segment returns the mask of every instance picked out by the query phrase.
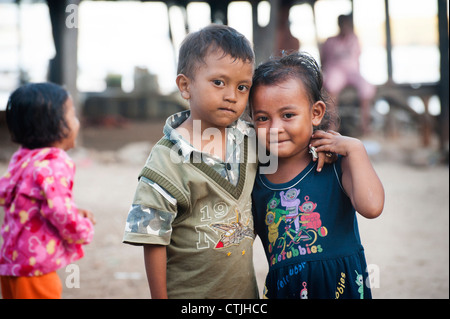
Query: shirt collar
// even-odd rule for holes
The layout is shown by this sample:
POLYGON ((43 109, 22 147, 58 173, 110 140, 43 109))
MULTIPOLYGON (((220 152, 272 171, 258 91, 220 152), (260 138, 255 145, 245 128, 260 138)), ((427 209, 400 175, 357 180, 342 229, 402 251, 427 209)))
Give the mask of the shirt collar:
MULTIPOLYGON (((200 151, 193 146, 180 135, 175 129, 181 125, 190 115, 190 110, 185 110, 172 115, 167 119, 163 131, 165 137, 171 141, 181 150, 181 154, 185 161, 189 161, 192 152, 196 152, 200 153, 200 151)), ((239 145, 241 144, 245 136, 250 134, 252 128, 249 123, 243 120, 239 119, 230 125, 227 129, 227 144, 233 143, 239 145)))

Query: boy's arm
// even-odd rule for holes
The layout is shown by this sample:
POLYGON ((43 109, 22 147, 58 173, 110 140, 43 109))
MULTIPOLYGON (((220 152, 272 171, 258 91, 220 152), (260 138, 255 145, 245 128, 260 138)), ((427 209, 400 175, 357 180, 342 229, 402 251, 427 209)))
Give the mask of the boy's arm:
POLYGON ((317 132, 312 136, 316 139, 312 143, 313 146, 317 147, 317 151, 332 152, 344 156, 342 160, 342 186, 350 198, 355 210, 363 216, 367 218, 376 218, 381 214, 384 204, 384 190, 381 182, 373 168, 363 143, 357 139, 343 136, 336 132, 332 131, 324 132, 317 132))
POLYGON ((123 240, 124 243, 135 245, 143 245, 144 259, 148 282, 152 298, 168 298, 167 291, 166 277, 167 269, 166 271, 167 261, 166 246, 170 244, 172 231, 172 223, 177 214, 177 201, 171 195, 151 181, 141 176, 132 204, 128 213, 123 240))
POLYGON ((150 288, 151 294, 152 299, 167 299, 168 297, 167 293, 166 276, 166 268, 167 264, 166 259, 166 246, 160 245, 144 245, 144 258, 145 266, 148 282, 150 288))

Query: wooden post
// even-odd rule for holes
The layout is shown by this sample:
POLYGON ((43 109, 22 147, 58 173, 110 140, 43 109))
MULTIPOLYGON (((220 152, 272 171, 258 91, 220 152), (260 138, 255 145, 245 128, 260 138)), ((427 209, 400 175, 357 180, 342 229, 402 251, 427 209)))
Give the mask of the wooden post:
POLYGON ((277 18, 278 12, 280 5, 280 0, 270 0, 270 20, 268 25, 264 27, 260 27, 258 24, 258 16, 257 7, 258 1, 252 2, 252 10, 253 32, 253 37, 254 47, 256 58, 256 66, 262 62, 266 60, 273 54, 275 46, 275 41, 277 22, 277 18))
MULTIPOLYGON (((76 82, 77 82, 78 48, 78 7, 81 0, 47 0, 49 10, 56 53, 54 58, 50 62, 50 67, 48 79, 50 81, 64 86, 70 93, 78 116, 81 116, 82 112, 76 82)), ((80 135, 78 139, 78 145, 82 144, 80 135)))

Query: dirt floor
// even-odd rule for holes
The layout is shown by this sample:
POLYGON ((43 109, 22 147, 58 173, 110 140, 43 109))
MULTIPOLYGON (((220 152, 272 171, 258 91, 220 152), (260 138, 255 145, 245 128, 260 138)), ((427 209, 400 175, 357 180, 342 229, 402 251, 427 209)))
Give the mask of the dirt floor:
MULTIPOLYGON (((386 202, 383 214, 375 220, 359 219, 360 231, 371 276, 373 298, 449 298, 449 168, 447 164, 438 164, 434 146, 424 150, 420 145, 420 140, 416 135, 407 134, 395 139, 375 135, 364 140, 372 158, 374 166, 384 184, 386 195, 386 202)), ((80 283, 79 288, 73 287, 76 269, 70 268, 58 270, 64 287, 63 298, 150 298, 144 269, 142 248, 121 243, 127 212, 132 200, 139 172, 154 142, 162 135, 163 121, 126 123, 122 126, 85 127, 82 131, 80 146, 69 153, 77 164, 77 173, 75 181, 75 200, 79 206, 93 211, 97 219, 96 232, 93 242, 85 248, 85 257, 75 264, 79 266, 80 283)), ((6 170, 8 160, 15 147, 9 143, 6 131, 0 127, 0 174, 6 170)), ((260 242, 256 240, 254 258, 260 288, 263 283, 268 268, 260 242)), ((3 212, 0 208, 1 221, 3 212)))

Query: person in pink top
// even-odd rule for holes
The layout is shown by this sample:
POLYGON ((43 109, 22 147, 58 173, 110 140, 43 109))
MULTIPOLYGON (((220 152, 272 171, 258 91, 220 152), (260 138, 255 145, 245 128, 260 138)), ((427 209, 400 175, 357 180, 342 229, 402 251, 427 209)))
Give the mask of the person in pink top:
POLYGON ((4 206, 5 216, 1 229, 2 245, 0 249, 0 277, 3 298, 61 298, 62 286, 56 270, 65 266, 81 258, 84 254, 82 246, 91 242, 93 237, 95 220, 91 212, 77 208, 73 200, 72 190, 75 171, 75 164, 65 152, 74 147, 80 125, 76 116, 72 100, 67 91, 58 85, 51 83, 34 83, 20 87, 12 93, 8 101, 6 112, 6 121, 13 141, 21 145, 11 158, 7 171, 0 179, 0 206, 4 206))
MULTIPOLYGON (((339 95, 345 87, 350 86, 356 88, 360 100, 361 114, 361 121, 360 123, 362 134, 368 133, 370 124, 370 107, 376 91, 375 87, 364 79, 360 72, 359 59, 361 52, 357 35, 354 33, 352 15, 341 15, 337 18, 340 31, 338 35, 328 38, 323 44, 320 51, 323 74, 323 85, 325 89, 330 95, 335 105, 335 112, 337 112, 338 101, 339 95)), ((331 129, 338 130, 337 126, 331 129)))

